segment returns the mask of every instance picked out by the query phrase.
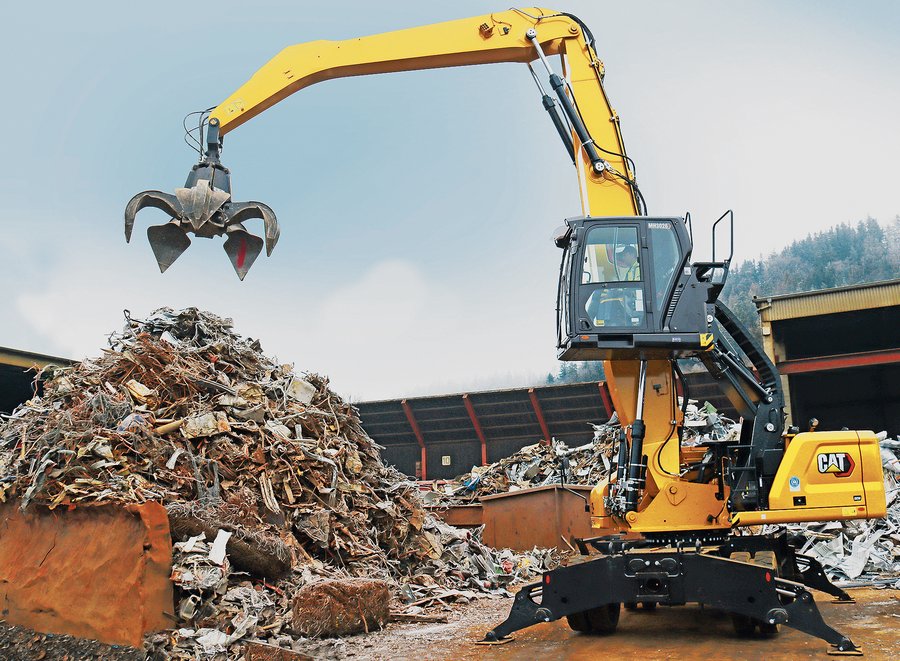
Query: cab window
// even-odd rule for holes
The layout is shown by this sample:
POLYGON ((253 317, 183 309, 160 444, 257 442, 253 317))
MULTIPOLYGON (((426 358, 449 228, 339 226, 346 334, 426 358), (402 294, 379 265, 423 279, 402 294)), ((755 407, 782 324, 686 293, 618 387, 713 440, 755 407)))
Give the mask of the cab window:
POLYGON ((585 313, 595 328, 620 327, 643 327, 646 309, 642 281, 642 272, 637 227, 599 226, 591 229, 587 235, 582 266, 581 281, 585 294, 581 298, 585 313))
POLYGON ((653 264, 653 289, 655 293, 657 309, 662 309, 667 303, 666 297, 680 265, 680 252, 674 228, 670 222, 648 222, 651 250, 651 257, 653 264))
POLYGON ((591 228, 587 237, 582 270, 582 284, 605 282, 636 281, 641 280, 640 255, 637 228, 633 227, 604 226, 591 228))

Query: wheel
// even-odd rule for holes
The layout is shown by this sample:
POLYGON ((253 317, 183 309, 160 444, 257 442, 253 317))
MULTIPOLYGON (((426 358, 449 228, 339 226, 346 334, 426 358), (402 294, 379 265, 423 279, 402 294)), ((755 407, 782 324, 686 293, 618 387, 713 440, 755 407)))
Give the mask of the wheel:
POLYGON ((570 628, 576 632, 587 633, 591 631, 591 625, 587 616, 587 612, 583 611, 584 612, 574 613, 566 616, 567 622, 570 628))
POLYGON ((620 613, 620 603, 615 603, 602 606, 587 611, 587 615, 591 625, 592 633, 599 634, 611 634, 615 632, 619 621, 620 613))
POLYGON ((758 626, 761 636, 765 638, 771 638, 776 636, 779 632, 779 624, 769 624, 769 623, 760 621, 757 626, 758 626))
POLYGON ((618 624, 620 612, 620 604, 616 603, 602 606, 565 616, 570 628, 576 632, 598 634, 602 635, 614 633, 618 624))
POLYGON ((638 606, 638 604, 634 602, 627 602, 623 604, 625 605, 624 606, 627 611, 633 611, 637 610, 638 606))
POLYGON ((732 613, 731 616, 733 626, 738 637, 747 638, 753 637, 756 627, 756 623, 751 617, 740 614, 732 613))
MULTIPOLYGON (((765 638, 771 638, 779 634, 779 624, 770 624, 761 620, 738 614, 732 614, 732 621, 737 635, 741 637, 752 637, 758 627, 760 635, 765 638)), ((772 571, 774 575, 778 576, 777 559, 774 551, 758 551, 752 556, 746 552, 736 552, 729 555, 730 559, 760 566, 772 571)))
POLYGON ((655 610, 657 607, 657 602, 641 602, 641 606, 644 610, 651 611, 655 610))

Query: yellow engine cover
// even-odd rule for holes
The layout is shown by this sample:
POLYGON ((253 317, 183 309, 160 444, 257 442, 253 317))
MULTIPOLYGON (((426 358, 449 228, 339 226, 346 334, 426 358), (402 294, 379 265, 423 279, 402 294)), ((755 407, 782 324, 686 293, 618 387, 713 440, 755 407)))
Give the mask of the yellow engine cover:
POLYGON ((736 512, 732 519, 733 525, 740 526, 794 522, 855 519, 884 517, 886 513, 886 500, 882 465, 877 438, 871 431, 802 432, 789 440, 786 451, 771 488, 768 511, 736 512))

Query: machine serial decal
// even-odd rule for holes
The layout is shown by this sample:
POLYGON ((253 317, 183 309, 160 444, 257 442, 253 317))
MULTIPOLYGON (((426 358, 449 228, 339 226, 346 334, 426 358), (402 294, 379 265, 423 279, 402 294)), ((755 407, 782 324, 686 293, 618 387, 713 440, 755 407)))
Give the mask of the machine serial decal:
POLYGON ((844 452, 838 453, 822 453, 818 454, 817 459, 818 471, 821 473, 830 473, 837 477, 846 477, 852 474, 855 467, 855 463, 849 454, 844 452))

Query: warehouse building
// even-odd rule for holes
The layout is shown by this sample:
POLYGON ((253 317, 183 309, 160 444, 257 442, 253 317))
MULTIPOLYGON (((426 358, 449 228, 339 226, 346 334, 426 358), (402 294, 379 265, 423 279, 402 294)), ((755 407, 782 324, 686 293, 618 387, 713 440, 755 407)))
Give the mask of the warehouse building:
POLYGON ((37 371, 51 364, 63 366, 74 362, 68 359, 15 349, 0 347, 0 413, 10 414, 15 407, 31 398, 34 393, 33 384, 37 371))
POLYGON ((765 351, 781 372, 790 423, 806 429, 810 419, 816 418, 822 430, 851 429, 887 430, 892 435, 900 433, 900 279, 776 296, 754 297, 761 323, 765 351))

